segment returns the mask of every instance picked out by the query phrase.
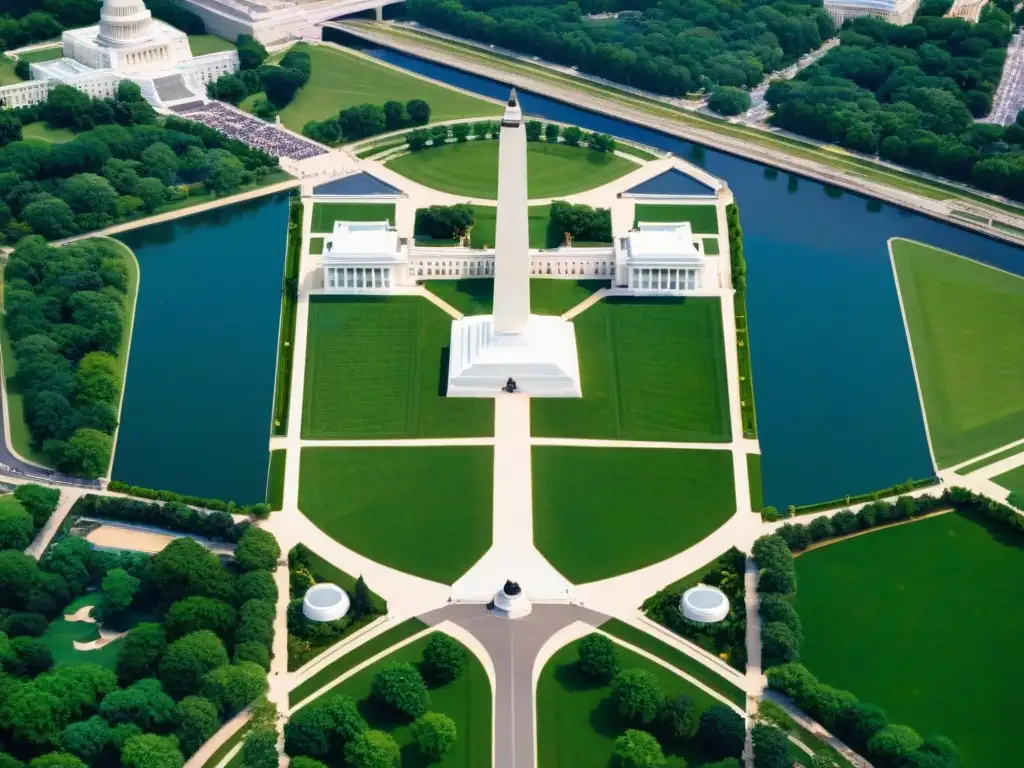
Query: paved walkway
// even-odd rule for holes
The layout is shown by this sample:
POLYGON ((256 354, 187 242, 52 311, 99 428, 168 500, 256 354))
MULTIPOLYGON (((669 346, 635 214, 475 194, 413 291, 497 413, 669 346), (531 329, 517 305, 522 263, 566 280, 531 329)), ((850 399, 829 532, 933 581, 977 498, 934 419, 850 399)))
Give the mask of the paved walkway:
POLYGON ((60 499, 58 505, 44 526, 38 533, 24 552, 38 561, 46 550, 74 505, 86 491, 81 489, 73 488, 61 488, 60 493, 60 499))

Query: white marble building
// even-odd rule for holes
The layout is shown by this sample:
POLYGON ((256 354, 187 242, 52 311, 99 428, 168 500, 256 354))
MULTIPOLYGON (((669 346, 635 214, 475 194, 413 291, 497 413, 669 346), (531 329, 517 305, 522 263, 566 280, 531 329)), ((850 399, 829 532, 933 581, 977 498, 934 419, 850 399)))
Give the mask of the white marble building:
POLYGON ((906 25, 912 22, 920 4, 921 0, 824 0, 824 7, 838 28, 844 21, 864 16, 871 16, 879 18, 895 25, 906 25))
POLYGON ((165 108, 196 101, 205 101, 205 85, 223 74, 238 71, 238 56, 234 50, 196 57, 192 55, 186 34, 164 22, 154 19, 142 0, 104 0, 98 25, 66 31, 62 35, 63 57, 30 65, 33 81, 0 88, 0 100, 11 106, 24 106, 44 100, 55 84, 67 84, 96 97, 113 97, 121 80, 128 79, 139 85, 145 98, 156 108, 165 108))
POLYGON ((339 221, 335 223, 332 237, 325 240, 322 261, 325 292, 356 294, 382 294, 393 293, 395 288, 408 284, 408 249, 398 236, 397 230, 386 221, 376 222, 349 222, 339 221))

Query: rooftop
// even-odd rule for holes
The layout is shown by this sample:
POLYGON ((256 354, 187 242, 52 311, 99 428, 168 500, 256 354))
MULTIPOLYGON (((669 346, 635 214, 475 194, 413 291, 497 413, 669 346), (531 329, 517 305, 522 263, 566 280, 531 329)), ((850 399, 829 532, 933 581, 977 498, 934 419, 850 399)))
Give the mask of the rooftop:
POLYGON ((701 255, 694 244, 690 222, 657 223, 639 222, 637 228, 628 233, 629 259, 652 260, 670 260, 677 261, 682 258, 702 259, 701 255))

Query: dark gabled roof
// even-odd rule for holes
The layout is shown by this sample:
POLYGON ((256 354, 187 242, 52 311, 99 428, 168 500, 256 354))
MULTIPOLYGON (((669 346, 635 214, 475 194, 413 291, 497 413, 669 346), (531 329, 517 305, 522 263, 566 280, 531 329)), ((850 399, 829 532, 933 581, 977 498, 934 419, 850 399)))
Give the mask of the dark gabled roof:
POLYGON ((401 190, 385 182, 366 172, 362 172, 318 185, 313 188, 314 195, 370 196, 376 195, 385 196, 393 196, 402 194, 401 190))
POLYGON ((626 194, 675 195, 713 195, 715 190, 690 176, 677 169, 672 168, 627 190, 626 194))

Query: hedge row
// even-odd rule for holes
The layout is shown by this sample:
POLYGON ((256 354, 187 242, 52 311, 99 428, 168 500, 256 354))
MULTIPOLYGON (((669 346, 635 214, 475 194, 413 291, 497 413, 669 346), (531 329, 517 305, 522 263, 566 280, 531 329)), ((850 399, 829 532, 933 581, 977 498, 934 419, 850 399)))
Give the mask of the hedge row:
POLYGON ((131 485, 120 481, 112 480, 108 485, 108 490, 127 494, 131 496, 165 502, 175 502, 214 511, 225 511, 231 513, 252 515, 260 518, 265 517, 269 512, 267 505, 263 502, 242 506, 235 502, 183 494, 167 490, 159 490, 131 485))
POLYGON ((934 485, 941 481, 936 476, 917 480, 910 478, 906 482, 870 492, 856 495, 849 495, 842 498, 800 506, 790 505, 786 510, 781 512, 774 507, 766 507, 762 514, 765 520, 771 521, 834 508, 840 506, 878 500, 887 496, 891 496, 934 485))
POLYGON ((165 503, 153 503, 132 499, 88 494, 79 499, 72 509, 72 515, 96 517, 155 526, 182 533, 197 535, 220 541, 237 542, 250 526, 248 521, 236 523, 229 512, 221 510, 203 513, 178 501, 169 501, 165 503))

